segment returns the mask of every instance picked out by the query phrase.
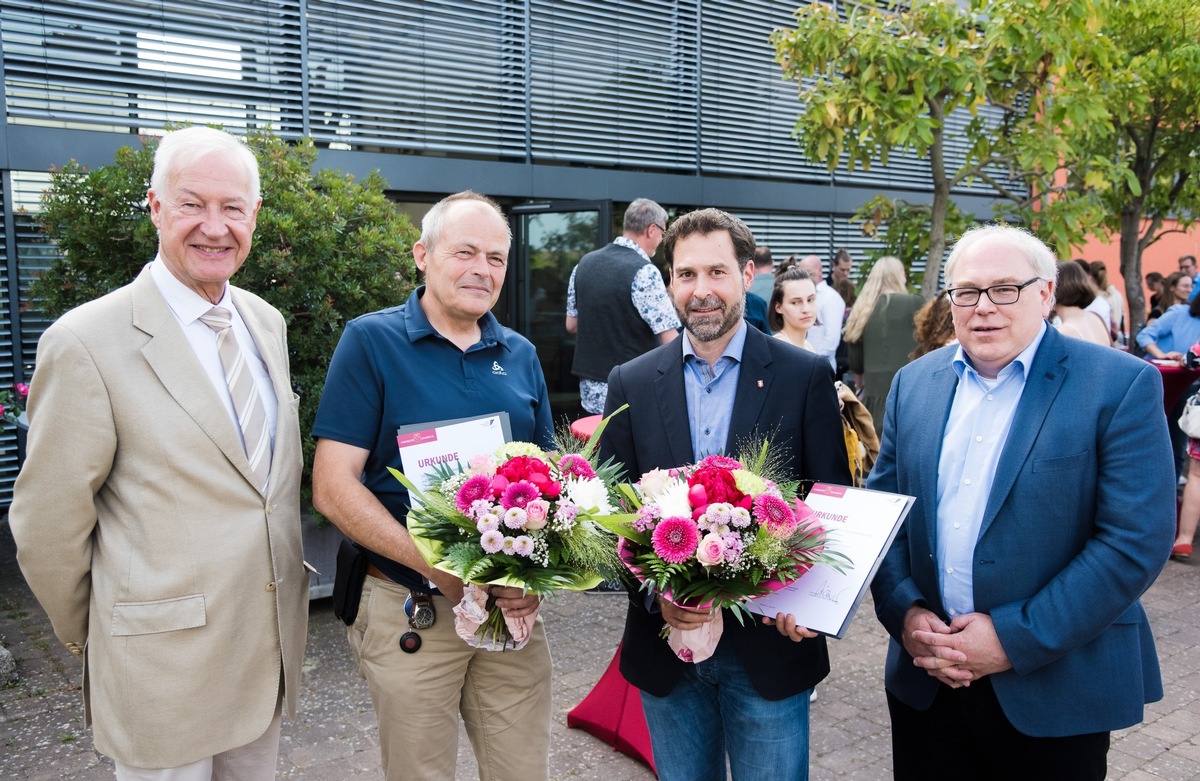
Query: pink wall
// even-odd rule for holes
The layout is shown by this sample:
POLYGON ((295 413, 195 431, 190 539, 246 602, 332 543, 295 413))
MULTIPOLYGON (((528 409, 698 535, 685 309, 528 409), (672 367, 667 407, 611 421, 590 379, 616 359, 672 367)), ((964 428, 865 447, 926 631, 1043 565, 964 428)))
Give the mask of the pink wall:
MULTIPOLYGON (((1148 247, 1142 255, 1142 277, 1152 271, 1157 271, 1165 276, 1178 270, 1178 258, 1183 255, 1191 254, 1200 258, 1200 229, 1194 228, 1188 233, 1170 233, 1148 247)), ((1090 261, 1099 260, 1105 261, 1110 280, 1124 295, 1124 287, 1120 273, 1119 256, 1119 236, 1114 236, 1110 244, 1094 237, 1076 250, 1074 256, 1090 261)), ((1150 294, 1148 290, 1144 289, 1145 298, 1148 303, 1150 294)))

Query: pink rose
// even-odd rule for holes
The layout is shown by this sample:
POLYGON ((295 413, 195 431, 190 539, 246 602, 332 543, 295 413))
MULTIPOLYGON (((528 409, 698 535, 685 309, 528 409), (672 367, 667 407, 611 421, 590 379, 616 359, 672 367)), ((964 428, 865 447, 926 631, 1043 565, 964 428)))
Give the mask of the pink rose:
POLYGON ((545 527, 549 513, 550 507, 549 502, 543 499, 535 499, 526 504, 525 509, 527 517, 525 529, 530 530, 537 530, 545 527))
POLYGON ((721 536, 714 532, 706 535, 700 542, 696 555, 698 561, 704 566, 714 566, 723 562, 725 555, 725 543, 721 536))
POLYGON ((490 456, 484 454, 473 456, 469 461, 469 472, 473 475, 481 475, 490 476, 494 474, 495 468, 490 456))

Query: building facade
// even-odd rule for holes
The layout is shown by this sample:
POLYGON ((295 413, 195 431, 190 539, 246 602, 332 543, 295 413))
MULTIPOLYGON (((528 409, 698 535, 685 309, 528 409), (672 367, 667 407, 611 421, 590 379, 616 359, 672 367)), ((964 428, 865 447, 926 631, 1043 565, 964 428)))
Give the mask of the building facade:
MULTIPOLYGON (((927 161, 898 155, 868 171, 833 171, 806 160, 790 136, 800 106, 794 84, 783 81, 768 36, 789 21, 799 0, 182 0, 170 4, 135 0, 1 0, 0 11, 0 255, 5 260, 0 277, 0 386, 27 378, 45 319, 25 294, 31 278, 55 256, 55 248, 38 235, 36 214, 49 169, 72 159, 93 167, 111 162, 115 151, 172 122, 219 123, 231 131, 268 125, 285 138, 311 136, 320 148, 319 165, 361 174, 377 168, 389 183, 393 197, 416 215, 446 193, 468 188, 496 197, 510 214, 516 240, 509 281, 497 315, 536 342, 554 396, 556 417, 575 412, 575 380, 569 375, 571 342, 562 325, 567 279, 578 256, 608 240, 628 201, 649 196, 674 212, 714 205, 740 215, 780 259, 794 252, 826 256, 844 245, 860 258, 873 246, 847 217, 879 192, 927 200, 927 161)), ((15 431, 0 433, 0 505, 7 504, 16 467, 15 431)), ((985 217, 993 200, 983 185, 955 193, 962 208, 985 217)))

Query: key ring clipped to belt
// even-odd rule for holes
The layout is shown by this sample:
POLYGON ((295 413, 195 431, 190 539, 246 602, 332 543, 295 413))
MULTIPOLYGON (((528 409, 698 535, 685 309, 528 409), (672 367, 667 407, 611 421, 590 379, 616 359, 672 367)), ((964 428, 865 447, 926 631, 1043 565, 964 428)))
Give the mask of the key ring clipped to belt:
POLYGON ((420 649, 423 640, 417 631, 431 628, 436 623, 436 613, 431 594, 412 591, 406 600, 404 606, 405 613, 408 617, 409 630, 401 635, 399 642, 401 650, 407 653, 414 653, 420 649))

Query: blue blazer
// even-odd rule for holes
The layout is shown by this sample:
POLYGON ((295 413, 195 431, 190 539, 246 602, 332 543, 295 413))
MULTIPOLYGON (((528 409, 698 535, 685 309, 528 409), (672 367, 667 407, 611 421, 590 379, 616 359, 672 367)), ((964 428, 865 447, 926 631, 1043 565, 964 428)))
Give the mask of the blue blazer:
MULTIPOLYGON (((784 472, 798 479, 848 485, 851 481, 831 366, 822 358, 748 327, 725 452, 732 455, 749 435, 769 436, 784 459, 784 472)), ((615 368, 609 376, 606 415, 628 402, 630 408, 611 419, 600 440, 600 460, 613 458, 623 466, 632 482, 651 469, 677 467, 694 462, 684 384, 682 344, 676 340, 615 368)), ((750 622, 743 626, 726 610, 720 644, 731 643, 759 695, 769 700, 779 700, 813 687, 829 673, 829 661, 824 637, 795 642, 783 637, 774 627, 750 622)), ((660 634, 665 623, 659 613, 646 610, 643 591, 632 592, 621 650, 620 672, 634 685, 656 696, 664 696, 674 689, 689 664, 678 660, 660 634)))
MULTIPOLYGON (((1142 721, 1144 703, 1160 700, 1163 694, 1155 646, 1140 596, 1153 582, 1169 557, 1174 535, 1176 491, 1170 441, 1163 412, 1161 376, 1152 365, 1121 352, 1063 336, 1050 327, 1036 353, 1000 459, 975 550, 974 597, 977 612, 989 614, 1013 669, 990 676, 997 698, 1009 721, 1021 732, 1036 737, 1065 736, 1120 729, 1142 721)), ((959 378, 950 365, 958 347, 950 346, 925 356, 897 373, 888 398, 880 456, 868 480, 868 488, 914 495, 917 501, 871 585, 877 614, 891 636, 885 675, 886 689, 905 704, 924 711, 932 704, 939 682, 914 665, 898 640, 906 610, 919 601, 947 621, 936 569, 937 470, 943 433, 959 378)))

